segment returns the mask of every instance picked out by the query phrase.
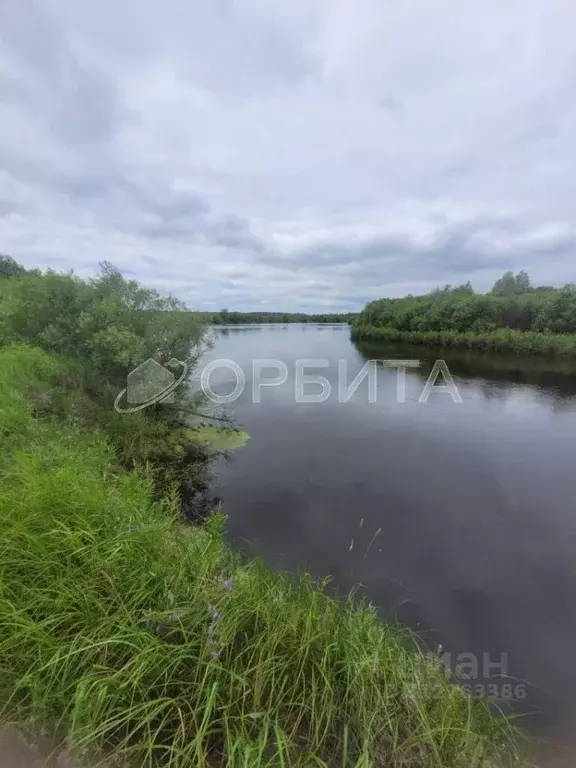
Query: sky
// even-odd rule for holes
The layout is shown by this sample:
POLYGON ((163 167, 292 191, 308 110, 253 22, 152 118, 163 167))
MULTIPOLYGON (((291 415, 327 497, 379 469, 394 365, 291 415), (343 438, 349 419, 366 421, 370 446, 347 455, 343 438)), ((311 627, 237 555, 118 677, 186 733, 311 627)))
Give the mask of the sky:
POLYGON ((526 269, 536 285, 576 281, 576 6, 571 0, 231 0, 1 0, 0 13, 0 250, 25 265, 93 275, 105 259, 127 275, 204 310, 355 311, 374 298, 426 292, 439 285, 471 282, 477 290, 487 290, 504 271, 526 269))

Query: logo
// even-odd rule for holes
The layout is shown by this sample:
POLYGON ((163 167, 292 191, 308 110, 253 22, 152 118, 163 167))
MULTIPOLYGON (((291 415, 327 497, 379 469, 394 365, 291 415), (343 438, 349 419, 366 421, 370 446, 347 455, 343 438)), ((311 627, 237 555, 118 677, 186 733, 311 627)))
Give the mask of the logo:
POLYGON ((171 368, 181 367, 182 371, 177 381, 174 374, 155 360, 150 358, 128 374, 126 388, 119 393, 114 402, 114 409, 120 413, 130 413, 138 411, 159 402, 174 403, 174 397, 173 392, 184 380, 187 374, 187 367, 186 363, 173 358, 166 364, 171 368), (124 395, 128 404, 134 404, 129 407, 121 407, 120 404, 124 395))
POLYGON ((525 682, 512 677, 508 674, 508 654, 504 652, 491 659, 490 652, 485 652, 480 656, 473 653, 463 652, 453 656, 450 652, 443 651, 442 646, 438 646, 436 654, 430 653, 426 654, 426 658, 436 664, 448 680, 459 686, 463 693, 471 698, 480 698, 507 701, 521 701, 527 698, 528 690, 525 682))
MULTIPOLYGON (((236 401, 244 392, 248 380, 252 381, 252 403, 261 403, 262 389, 285 385, 289 380, 290 373, 287 365, 279 359, 252 359, 252 368, 249 380, 242 368, 231 359, 216 359, 208 363, 201 372, 200 383, 204 395, 213 403, 223 405, 236 401), (235 386, 231 393, 223 395, 217 393, 211 388, 210 378, 212 373, 220 369, 228 369, 234 376, 227 376, 228 381, 235 379, 235 386), (278 374, 274 377, 264 375, 264 370, 273 370, 278 374)), ((346 404, 357 390, 364 379, 368 378, 368 402, 377 403, 379 386, 378 382, 379 372, 383 369, 396 369, 396 398, 398 403, 405 403, 407 399, 407 371, 420 367, 420 360, 388 359, 369 359, 350 384, 348 384, 347 360, 339 359, 336 379, 337 387, 337 403, 346 404)), ((307 373, 310 368, 329 369, 333 363, 328 359, 310 359, 295 360, 294 395, 295 403, 323 403, 332 396, 333 384, 324 376, 307 373), (305 392, 305 387, 315 387, 315 392, 305 392)), ((462 403, 462 398, 445 361, 436 360, 417 402, 425 405, 432 393, 447 393, 455 403, 462 403), (436 384, 440 375, 444 383, 436 384)))

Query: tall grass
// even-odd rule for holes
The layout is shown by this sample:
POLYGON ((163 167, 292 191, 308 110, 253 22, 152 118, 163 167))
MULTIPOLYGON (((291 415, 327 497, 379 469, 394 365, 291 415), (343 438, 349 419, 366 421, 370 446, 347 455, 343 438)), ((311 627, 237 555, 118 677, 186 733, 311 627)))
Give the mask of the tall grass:
POLYGON ((352 339, 366 341, 401 342, 436 347, 450 347, 484 351, 552 356, 571 358, 576 357, 576 334, 558 334, 502 329, 489 332, 460 332, 451 330, 431 331, 406 331, 386 326, 382 327, 362 324, 355 324, 352 329, 352 339))
POLYGON ((176 497, 152 502, 151 482, 142 472, 122 472, 115 463, 115 452, 101 433, 39 415, 33 403, 52 387, 53 360, 38 349, 7 348, 0 350, 0 430, 2 437, 0 472, 0 715, 12 726, 65 739, 69 748, 90 756, 112 756, 117 763, 144 766, 379 766, 479 768, 507 765, 514 755, 516 734, 507 719, 491 715, 484 703, 471 701, 450 684, 437 665, 415 650, 408 636, 378 620, 372 608, 351 598, 342 604, 324 594, 322 585, 304 574, 297 577, 269 572, 260 562, 242 563, 222 540, 222 518, 216 515, 201 527, 186 527, 180 522, 176 497))

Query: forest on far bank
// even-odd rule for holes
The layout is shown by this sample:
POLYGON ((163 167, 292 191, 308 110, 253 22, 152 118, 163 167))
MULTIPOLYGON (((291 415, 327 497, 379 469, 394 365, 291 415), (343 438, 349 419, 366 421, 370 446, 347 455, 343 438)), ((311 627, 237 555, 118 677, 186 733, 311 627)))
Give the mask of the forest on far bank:
POLYGON ((533 287, 527 271, 520 271, 516 275, 509 271, 497 280, 489 293, 476 293, 470 283, 454 287, 448 285, 421 296, 409 295, 403 298, 384 298, 370 302, 354 321, 357 328, 386 328, 404 332, 445 332, 488 334, 504 329, 545 334, 576 334, 576 284, 567 284, 558 288, 546 285, 533 287))
POLYGON ((279 323, 348 323, 353 321, 358 315, 358 313, 319 313, 315 314, 299 313, 271 312, 244 312, 230 311, 224 309, 219 312, 214 314, 209 318, 209 322, 215 325, 242 324, 279 323))

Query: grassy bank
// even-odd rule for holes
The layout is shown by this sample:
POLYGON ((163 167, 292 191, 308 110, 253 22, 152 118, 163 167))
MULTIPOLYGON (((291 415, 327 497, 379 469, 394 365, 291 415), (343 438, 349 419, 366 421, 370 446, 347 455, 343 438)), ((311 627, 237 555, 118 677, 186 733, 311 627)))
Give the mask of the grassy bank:
POLYGON ((384 342, 402 342, 433 347, 462 348, 479 351, 576 358, 576 334, 556 334, 514 330, 504 328, 489 332, 460 332, 451 330, 417 331, 402 330, 391 327, 380 327, 358 323, 352 327, 352 338, 359 341, 384 342))
POLYGON ((0 513, 3 525, 0 546, 0 697, 2 719, 16 728, 47 732, 94 756, 112 752, 118 762, 136 765, 227 766, 500 766, 513 754, 514 733, 506 719, 491 716, 483 703, 471 701, 450 685, 437 665, 413 650, 408 637, 377 619, 371 607, 353 602, 337 603, 307 576, 293 577, 272 573, 256 562, 242 563, 224 543, 218 515, 199 528, 181 523, 176 495, 153 500, 151 479, 141 471, 124 472, 107 436, 74 420, 43 413, 36 405, 52 393, 62 362, 38 349, 7 347, 0 350, 0 513))

